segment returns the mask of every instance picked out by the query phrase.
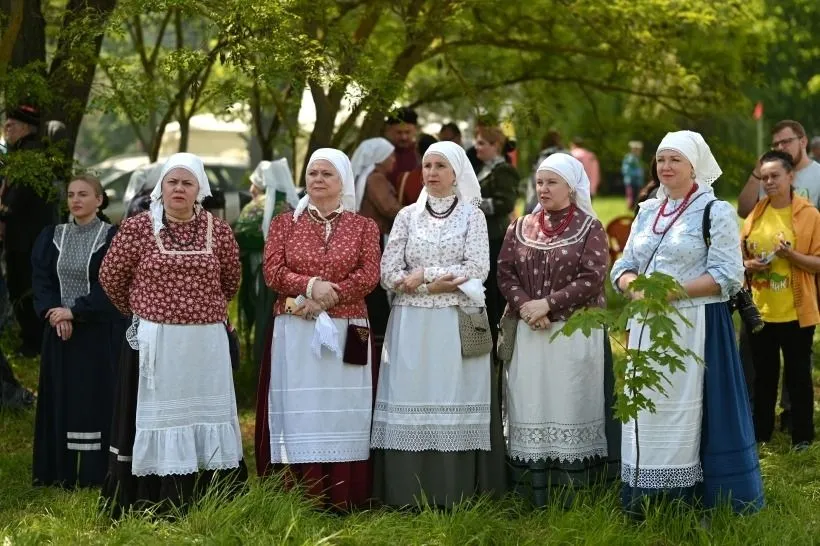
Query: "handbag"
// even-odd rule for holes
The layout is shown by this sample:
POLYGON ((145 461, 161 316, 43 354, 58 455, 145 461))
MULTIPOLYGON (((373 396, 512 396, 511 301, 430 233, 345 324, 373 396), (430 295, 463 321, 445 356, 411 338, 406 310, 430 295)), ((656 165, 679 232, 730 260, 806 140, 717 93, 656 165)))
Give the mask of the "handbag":
POLYGON ((234 371, 238 371, 240 364, 240 341, 237 332, 230 323, 227 321, 224 323, 228 339, 229 352, 231 361, 231 366, 234 371))
POLYGON ((482 356, 490 353, 493 345, 488 316, 486 309, 482 307, 478 313, 467 313, 461 307, 457 307, 459 332, 461 344, 461 350, 462 356, 468 358, 482 356))
POLYGON ((497 350, 497 356, 499 360, 509 362, 512 358, 515 346, 515 341, 519 319, 509 314, 505 313, 500 320, 500 332, 497 350))
POLYGON ((368 326, 361 326, 348 323, 346 339, 343 354, 343 361, 345 364, 365 366, 368 364, 368 354, 370 335, 370 330, 368 326))

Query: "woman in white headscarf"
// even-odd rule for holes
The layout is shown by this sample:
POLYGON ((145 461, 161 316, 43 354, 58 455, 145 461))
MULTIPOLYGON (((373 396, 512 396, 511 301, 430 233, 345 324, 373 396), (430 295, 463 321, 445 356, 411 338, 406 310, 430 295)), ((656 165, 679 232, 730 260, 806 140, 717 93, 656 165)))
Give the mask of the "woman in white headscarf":
POLYGON ((130 508, 159 504, 159 511, 194 500, 212 481, 246 480, 232 374, 229 338, 226 330, 227 306, 238 288, 240 274, 238 247, 228 224, 203 209, 200 202, 211 193, 201 159, 193 154, 179 153, 167 159, 153 192, 150 210, 124 221, 103 261, 98 280, 113 304, 125 315, 133 316, 120 366, 110 450, 109 472, 102 492, 114 516, 130 508))
POLYGON ((421 161, 425 187, 416 203, 399 211, 382 258, 381 286, 396 292, 386 334, 373 423, 372 444, 375 451, 374 495, 387 505, 400 506, 426 503, 447 508, 478 493, 494 491, 503 494, 505 485, 500 417, 492 386, 491 339, 485 355, 464 357, 460 341, 459 312, 472 313, 485 306, 482 285, 489 271, 489 250, 486 219, 479 207, 481 195, 477 179, 463 149, 450 141, 432 144, 421 161))
MULTIPOLYGON (((396 161, 393 143, 382 137, 364 140, 353 154, 351 162, 356 184, 357 211, 363 216, 373 219, 379 227, 381 247, 382 251, 391 230, 394 219, 402 207, 394 186, 388 177, 393 170, 396 161)), ((387 292, 378 284, 366 299, 371 328, 374 338, 375 359, 379 361, 390 311, 390 307, 387 292)))
POLYGON ((342 510, 364 505, 370 497, 369 433, 371 428, 373 380, 376 370, 372 363, 365 296, 378 284, 380 254, 378 229, 373 221, 355 214, 354 180, 348 157, 338 149, 322 148, 311 154, 306 171, 306 196, 301 199, 294 212, 279 215, 271 223, 264 253, 264 276, 269 287, 278 293, 269 361, 263 360, 257 397, 256 460, 260 476, 283 468, 325 506, 342 510))
POLYGON ((508 304, 503 324, 502 360, 507 360, 506 383, 507 441, 515 488, 536 506, 545 506, 551 493, 558 491, 565 500, 571 500, 574 488, 613 478, 618 465, 620 448, 620 429, 612 415, 614 383, 610 347, 606 333, 602 328, 586 336, 580 331, 571 336, 552 337, 576 311, 591 307, 605 307, 604 288, 608 263, 607 237, 591 206, 590 183, 581 162, 566 153, 554 153, 544 160, 536 170, 536 192, 539 202, 534 212, 519 219, 507 229, 498 264, 498 285, 508 304))
MULTIPOLYGON (((642 202, 622 257, 613 266, 610 277, 617 290, 634 299, 643 297, 629 288, 638 275, 660 272, 677 279, 687 296, 673 302, 687 322, 675 316, 678 345, 693 350, 704 362, 686 357, 682 369, 670 374, 665 396, 649 389, 641 393, 655 403, 656 412, 640 411, 637 422, 629 421, 623 426, 622 457, 623 502, 628 512, 641 508, 643 497, 677 497, 709 508, 728 500, 735 511, 754 511, 763 505, 763 491, 752 420, 730 312, 726 302, 740 289, 744 274, 738 226, 734 209, 729 203, 715 199, 712 186, 722 172, 701 134, 689 131, 668 132, 655 152, 660 185, 656 198, 642 202), (702 229, 708 203, 709 234, 702 229)), ((634 318, 628 343, 631 348, 650 347, 651 319, 644 323, 634 318)))
POLYGON ((274 161, 261 161, 250 176, 251 194, 255 197, 242 210, 233 228, 234 233, 240 248, 240 257, 242 269, 242 278, 238 295, 239 317, 239 329, 244 332, 248 345, 250 345, 251 330, 255 331, 253 345, 253 362, 258 363, 263 356, 266 341, 273 321, 272 310, 276 295, 266 286, 262 270, 262 255, 270 224, 273 217, 283 212, 295 209, 299 200, 293 181, 293 176, 285 157, 274 161))

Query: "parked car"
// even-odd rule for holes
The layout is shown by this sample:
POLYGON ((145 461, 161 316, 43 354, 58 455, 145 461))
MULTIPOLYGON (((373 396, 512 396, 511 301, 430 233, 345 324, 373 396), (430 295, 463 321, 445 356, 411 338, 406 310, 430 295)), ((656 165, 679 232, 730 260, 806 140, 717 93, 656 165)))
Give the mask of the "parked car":
MULTIPOLYGON (((152 168, 165 162, 161 157, 156 164, 151 164, 147 156, 125 156, 111 159, 88 169, 99 175, 105 192, 110 202, 104 213, 117 225, 126 215, 131 200, 142 192, 153 189, 156 183, 159 169, 152 168)), ((224 157, 202 157, 206 172, 214 198, 212 210, 221 216, 231 225, 237 220, 241 210, 252 198, 248 188, 247 176, 249 171, 247 163, 243 161, 224 157)))

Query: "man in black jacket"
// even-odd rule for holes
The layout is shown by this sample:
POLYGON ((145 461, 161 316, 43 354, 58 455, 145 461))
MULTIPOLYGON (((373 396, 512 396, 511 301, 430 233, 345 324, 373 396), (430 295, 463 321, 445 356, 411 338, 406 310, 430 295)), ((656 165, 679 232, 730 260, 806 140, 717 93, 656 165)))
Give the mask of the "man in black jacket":
MULTIPOLYGON (((43 169, 39 167, 19 173, 15 168, 14 155, 34 151, 45 151, 45 145, 39 137, 40 114, 36 106, 22 105, 7 113, 4 129, 9 152, 9 165, 6 170, 2 193, 2 212, 0 218, 4 224, 4 242, 8 288, 16 319, 21 329, 21 346, 18 352, 29 357, 39 355, 43 328, 42 322, 35 313, 33 304, 31 254, 35 240, 44 227, 55 221, 56 208, 49 201, 49 190, 52 186, 53 174, 45 175, 49 180, 39 180, 40 175, 33 176, 38 180, 31 180, 33 173, 42 173, 43 169)), ((40 159, 32 155, 32 161, 45 161, 45 153, 40 159)))

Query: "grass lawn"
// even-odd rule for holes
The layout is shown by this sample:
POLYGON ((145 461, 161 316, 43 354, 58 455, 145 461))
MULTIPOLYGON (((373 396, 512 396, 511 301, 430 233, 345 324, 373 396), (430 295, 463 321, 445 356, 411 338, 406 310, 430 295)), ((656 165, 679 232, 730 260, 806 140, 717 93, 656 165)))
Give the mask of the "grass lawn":
MULTIPOLYGON (((714 514, 709 525, 702 525, 701 514, 673 507, 656 508, 642 524, 631 523, 620 511, 616 487, 595 489, 579 495, 572 509, 566 511, 557 504, 539 512, 526 509, 513 499, 492 502, 481 499, 448 513, 426 510, 416 514, 377 510, 342 517, 317 511, 295 492, 282 492, 273 479, 263 483, 252 477, 248 493, 228 503, 210 497, 175 522, 133 515, 114 524, 96 511, 96 491, 69 492, 31 487, 31 459, 34 410, 22 413, 0 413, 0 539, 3 545, 32 544, 286 544, 447 545, 554 544, 653 545, 693 544, 744 545, 754 544, 805 545, 820 543, 820 444, 802 453, 790 453, 788 438, 778 433, 773 442, 761 448, 761 463, 766 491, 767 508, 754 516, 738 517, 721 510, 714 514)), ((246 456, 252 469, 253 401, 256 382, 253 364, 245 362, 236 379, 246 456)), ((16 374, 28 386, 36 389, 38 361, 10 356, 16 374)), ((600 198, 594 202, 604 223, 625 210, 622 198, 600 198)), ((0 342, 7 356, 14 341, 8 331, 0 342)), ((815 390, 820 395, 820 369, 815 361, 815 390)))

